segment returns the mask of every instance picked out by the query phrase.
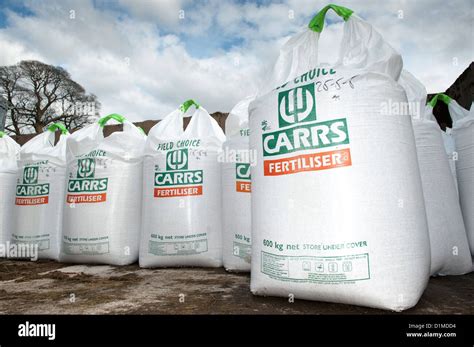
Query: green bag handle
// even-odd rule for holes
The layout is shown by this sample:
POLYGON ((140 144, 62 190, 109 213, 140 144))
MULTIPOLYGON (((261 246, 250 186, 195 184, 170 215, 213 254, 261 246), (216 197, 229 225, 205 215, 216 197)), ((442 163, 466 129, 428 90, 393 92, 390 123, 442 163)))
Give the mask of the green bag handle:
POLYGON ((201 106, 193 100, 191 99, 190 99, 186 101, 180 106, 180 110, 184 113, 186 113, 190 107, 194 105, 196 108, 197 109, 201 106))
POLYGON ((428 104, 433 108, 435 107, 438 101, 439 99, 447 105, 451 102, 452 98, 447 95, 442 93, 438 93, 430 100, 428 104))
POLYGON ((58 130, 60 130, 62 135, 66 135, 70 133, 69 132, 65 126, 61 123, 54 123, 48 127, 47 130, 53 132, 53 133, 57 131, 58 130))
POLYGON ((1 131, 0 132, 0 138, 2 138, 7 134, 5 132, 1 131))
POLYGON ((353 10, 349 9, 345 7, 331 4, 325 7, 321 10, 313 17, 308 26, 311 30, 320 33, 322 32, 324 25, 326 13, 330 9, 334 10, 336 14, 343 18, 346 22, 353 13, 353 10))
POLYGON ((105 127, 105 126, 109 120, 113 119, 122 124, 126 119, 126 118, 119 114, 113 113, 101 118, 98 122, 99 124, 102 128, 105 127))

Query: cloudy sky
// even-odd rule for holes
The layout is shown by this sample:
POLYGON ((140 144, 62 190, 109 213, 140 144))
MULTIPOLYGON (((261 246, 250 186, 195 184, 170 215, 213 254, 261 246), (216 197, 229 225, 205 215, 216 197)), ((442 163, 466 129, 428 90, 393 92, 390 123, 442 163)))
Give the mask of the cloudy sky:
MULTIPOLYGON (((227 112, 241 99, 255 92, 277 57, 279 48, 291 35, 301 30, 318 10, 329 1, 309 0, 252 1, 204 0, 0 0, 0 65, 11 65, 25 59, 35 59, 66 68, 75 80, 84 86, 88 92, 96 94, 102 104, 102 114, 118 112, 133 120, 160 119, 174 109, 185 99, 194 98, 211 112, 220 111, 227 112)), ((372 23, 403 56, 405 68, 412 72, 426 85, 428 92, 445 91, 474 58, 473 28, 474 18, 474 1, 470 0, 353 0, 335 2, 352 9, 361 17, 372 23)), ((341 20, 332 13, 328 15, 329 25, 324 29, 320 44, 320 56, 323 61, 332 62, 336 60, 342 29, 341 20)))

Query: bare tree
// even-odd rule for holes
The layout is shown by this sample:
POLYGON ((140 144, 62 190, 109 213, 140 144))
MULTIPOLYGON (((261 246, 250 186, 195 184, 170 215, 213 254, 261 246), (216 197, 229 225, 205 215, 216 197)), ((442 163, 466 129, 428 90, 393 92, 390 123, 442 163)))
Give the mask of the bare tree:
POLYGON ((20 100, 19 90, 20 88, 18 82, 20 78, 20 70, 18 66, 12 66, 10 67, 0 67, 0 90, 2 94, 6 99, 7 107, 10 113, 10 129, 7 125, 6 129, 16 134, 20 134, 20 125, 19 112, 20 100))
POLYGON ((45 64, 38 61, 21 61, 18 65, 0 67, 0 93, 7 101, 9 109, 9 115, 7 119, 6 130, 17 135, 25 133, 41 133, 48 124, 61 121, 71 130, 78 129, 91 122, 93 118, 99 116, 100 104, 95 95, 86 93, 85 89, 73 80, 65 69, 45 64))

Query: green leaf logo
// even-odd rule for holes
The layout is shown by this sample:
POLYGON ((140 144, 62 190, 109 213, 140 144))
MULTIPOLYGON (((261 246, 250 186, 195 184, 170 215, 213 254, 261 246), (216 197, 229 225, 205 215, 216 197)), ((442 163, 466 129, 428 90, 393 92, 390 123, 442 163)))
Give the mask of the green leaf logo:
POLYGON ((167 171, 180 170, 187 170, 188 168, 188 149, 186 148, 187 149, 182 149, 171 151, 168 152, 166 156, 166 163, 167 171))
POLYGON ((33 166, 29 167, 25 167, 23 171, 23 183, 26 184, 37 184, 38 182, 38 176, 39 170, 38 166, 33 166))
POLYGON ((83 158, 85 159, 80 159, 78 160, 78 164, 77 177, 80 178, 93 178, 95 173, 95 159, 93 158, 83 158))
POLYGON ((297 123, 307 122, 316 120, 316 105, 314 89, 314 83, 301 86, 285 91, 279 93, 278 98, 279 126, 282 127, 288 126, 297 123))

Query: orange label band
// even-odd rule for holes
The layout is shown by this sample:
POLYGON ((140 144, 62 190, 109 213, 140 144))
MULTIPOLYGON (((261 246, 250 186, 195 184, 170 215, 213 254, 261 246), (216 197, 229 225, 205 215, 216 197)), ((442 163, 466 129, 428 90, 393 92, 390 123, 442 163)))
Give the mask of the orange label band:
POLYGON ((251 182, 247 181, 236 181, 236 191, 239 192, 243 192, 250 193, 251 191, 251 182))
POLYGON ((35 205, 48 204, 49 200, 49 197, 47 196, 44 196, 40 197, 34 197, 24 198, 16 197, 15 205, 25 206, 26 205, 35 205))
POLYGON ((77 203, 75 204, 82 203, 98 203, 105 202, 106 200, 106 193, 102 193, 100 194, 89 194, 67 195, 67 203, 77 203))
POLYGON ((184 196, 189 196, 202 195, 202 185, 197 185, 199 186, 192 186, 172 188, 155 188, 154 191, 154 197, 157 198, 171 197, 184 196))
POLYGON ((345 149, 301 155, 297 156, 274 160, 264 160, 264 176, 276 176, 308 171, 316 171, 330 169, 339 167, 350 166, 351 164, 350 148, 345 148, 345 149))

